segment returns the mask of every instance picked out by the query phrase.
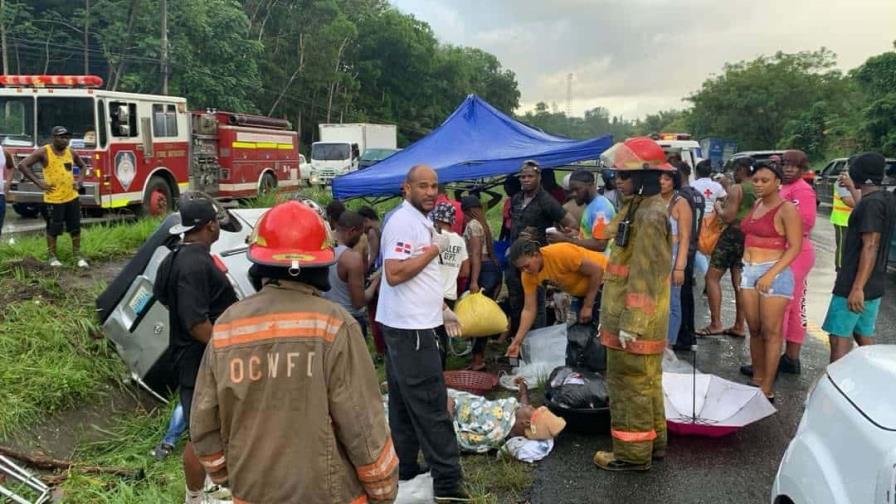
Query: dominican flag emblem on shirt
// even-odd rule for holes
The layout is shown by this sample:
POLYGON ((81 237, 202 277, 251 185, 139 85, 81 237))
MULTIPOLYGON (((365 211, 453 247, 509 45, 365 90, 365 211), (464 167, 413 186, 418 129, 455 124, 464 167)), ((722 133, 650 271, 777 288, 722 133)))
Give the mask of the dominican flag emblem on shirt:
POLYGON ((398 242, 395 248, 395 253, 403 253, 409 256, 412 252, 412 246, 410 243, 402 242, 398 242))

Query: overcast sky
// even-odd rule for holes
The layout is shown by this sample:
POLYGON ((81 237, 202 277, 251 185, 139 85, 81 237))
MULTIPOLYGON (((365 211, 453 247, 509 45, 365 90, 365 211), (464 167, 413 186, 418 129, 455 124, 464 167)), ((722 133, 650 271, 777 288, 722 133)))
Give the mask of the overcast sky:
POLYGON ((660 110, 687 106, 681 99, 697 89, 709 74, 720 73, 724 62, 734 62, 780 51, 816 50, 823 45, 837 53, 839 66, 846 71, 857 66, 873 55, 891 49, 896 36, 896 0, 424 0, 391 0, 401 10, 429 23, 442 42, 481 48, 496 55, 504 66, 515 72, 521 89, 521 112, 532 109, 538 101, 554 102, 564 111, 566 107, 567 74, 573 74, 571 111, 576 116, 597 105, 607 107, 612 114, 633 118, 660 110))

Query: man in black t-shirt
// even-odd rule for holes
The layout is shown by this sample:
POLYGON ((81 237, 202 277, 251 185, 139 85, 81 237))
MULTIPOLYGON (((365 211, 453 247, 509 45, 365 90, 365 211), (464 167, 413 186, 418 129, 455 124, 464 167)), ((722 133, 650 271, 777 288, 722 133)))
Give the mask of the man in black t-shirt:
POLYGON ((861 346, 874 343, 875 326, 881 300, 885 289, 887 261, 891 236, 896 220, 896 196, 881 188, 885 167, 885 157, 875 153, 864 153, 850 160, 849 175, 862 194, 849 219, 842 254, 842 263, 836 279, 831 300, 823 328, 830 336, 831 355, 829 361, 834 362, 848 353, 852 346, 852 338, 861 346))
MULTIPOLYGON (((186 421, 189 426, 194 385, 206 345, 211 337, 214 322, 229 306, 237 301, 237 296, 225 273, 216 265, 210 254, 210 246, 219 239, 220 228, 213 205, 208 199, 184 199, 180 206, 181 224, 173 226, 170 230, 171 234, 183 234, 183 240, 177 249, 167 256, 159 267, 154 288, 154 296, 169 309, 169 344, 178 377, 178 390, 186 421)), ((193 451, 192 444, 188 442, 184 450, 183 459, 188 504, 203 502, 202 490, 205 479, 205 471, 193 451)))
MULTIPOLYGON (((565 233, 570 230, 578 229, 578 224, 563 208, 558 201, 541 187, 541 167, 537 162, 532 160, 523 162, 519 176, 521 190, 511 198, 511 223, 510 238, 511 244, 523 235, 543 246, 548 244, 545 230, 558 224, 562 227, 561 231, 565 233)), ((511 321, 510 334, 514 333, 519 324, 520 316, 523 306, 523 292, 519 270, 509 263, 506 278, 508 297, 511 310, 511 321)), ((544 289, 538 288, 538 310, 533 328, 539 328, 545 324, 545 312, 544 289)))

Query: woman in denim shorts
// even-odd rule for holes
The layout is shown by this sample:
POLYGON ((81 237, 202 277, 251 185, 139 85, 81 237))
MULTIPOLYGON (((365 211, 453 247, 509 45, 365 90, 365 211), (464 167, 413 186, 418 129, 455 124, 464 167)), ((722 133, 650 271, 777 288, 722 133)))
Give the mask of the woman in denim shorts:
POLYGON ((745 236, 741 287, 743 307, 750 333, 750 351, 753 368, 752 384, 760 387, 770 401, 774 401, 774 383, 781 352, 783 316, 794 292, 794 279, 790 265, 801 251, 802 227, 800 217, 794 205, 780 198, 779 189, 783 178, 780 167, 774 163, 758 163, 753 170, 753 183, 757 201, 752 209, 741 222, 741 229, 745 236))

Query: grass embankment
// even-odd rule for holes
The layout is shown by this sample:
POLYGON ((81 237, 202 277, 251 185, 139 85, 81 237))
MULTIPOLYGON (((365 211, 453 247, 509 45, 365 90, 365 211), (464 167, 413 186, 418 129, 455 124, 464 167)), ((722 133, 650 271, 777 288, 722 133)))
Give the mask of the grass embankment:
MULTIPOLYGON (((134 252, 158 226, 160 221, 156 219, 143 219, 138 221, 83 227, 81 234, 81 252, 89 262, 103 262, 114 258, 126 256, 134 252)), ((45 262, 47 258, 46 239, 42 233, 24 236, 16 236, 14 245, 0 244, 0 278, 7 276, 11 269, 11 263, 29 258, 34 258, 45 262)), ((67 234, 59 238, 57 247, 59 258, 67 267, 73 265, 70 242, 67 234)), ((42 272, 28 270, 25 274, 34 275, 42 272)))
MULTIPOLYGON (((15 431, 32 425, 49 414, 95 396, 125 370, 123 365, 104 339, 95 339, 99 329, 94 313, 94 299, 106 284, 85 274, 85 278, 76 277, 72 267, 53 269, 45 265, 46 255, 45 238, 41 235, 19 237, 15 245, 0 244, 0 354, 4 360, 0 370, 0 434, 4 437, 15 431)), ((158 225, 158 221, 146 220, 138 222, 85 228, 82 233, 82 253, 96 266, 115 257, 121 257, 133 252, 158 225)), ((72 265, 71 250, 66 239, 60 239, 60 259, 68 265, 72 265)))

